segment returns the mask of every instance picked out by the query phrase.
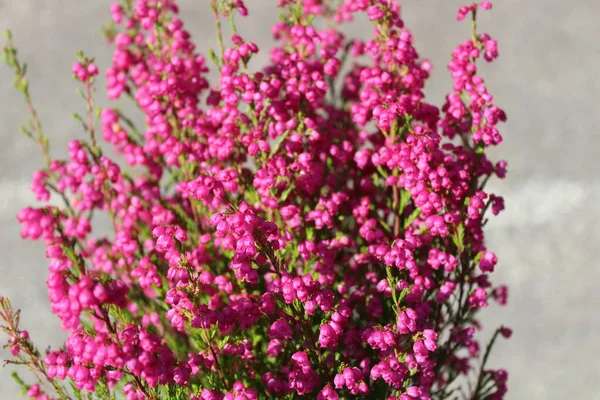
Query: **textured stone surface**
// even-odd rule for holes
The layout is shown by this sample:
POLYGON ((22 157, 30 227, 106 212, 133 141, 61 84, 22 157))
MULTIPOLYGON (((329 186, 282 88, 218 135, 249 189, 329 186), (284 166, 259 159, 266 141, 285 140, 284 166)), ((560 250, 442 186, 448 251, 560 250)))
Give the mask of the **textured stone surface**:
MULTIPOLYGON (((509 160, 509 178, 503 182, 494 182, 494 187, 506 197, 507 211, 489 224, 488 241, 501 260, 493 279, 510 285, 509 307, 503 309, 493 306, 485 312, 488 326, 504 323, 514 328, 513 340, 499 342, 491 364, 509 369, 509 399, 598 399, 600 388, 598 355, 600 351, 598 307, 600 303, 599 279, 600 233, 600 177, 596 155, 600 144, 593 117, 600 81, 597 77, 600 2, 593 0, 570 2, 555 0, 496 0, 493 12, 482 14, 480 27, 499 39, 501 58, 482 72, 497 100, 507 111, 510 120, 503 128, 505 142, 496 153, 509 160)), ((108 17, 108 0, 0 0, 0 29, 12 28, 22 59, 28 61, 32 94, 47 134, 51 137, 53 154, 64 155, 67 140, 83 135, 70 115, 84 109, 69 73, 77 49, 97 57, 100 68, 108 66, 111 55, 98 30, 108 17)), ((28 190, 31 172, 42 165, 38 149, 19 133, 19 126, 26 118, 25 108, 13 88, 8 68, 0 68, 0 257, 0 294, 8 295, 23 312, 22 323, 41 347, 58 344, 63 337, 58 321, 49 311, 45 285, 46 265, 42 245, 20 240, 15 214, 34 199, 28 190)), ((405 23, 413 30, 421 55, 432 59, 435 69, 427 91, 439 105, 451 82, 445 69, 452 47, 468 35, 469 25, 455 22, 454 15, 461 0, 403 0, 405 23)), ((183 18, 201 49, 216 42, 207 0, 182 0, 183 18)), ((250 12, 260 17, 251 24, 241 23, 239 28, 245 37, 264 44, 270 39, 269 26, 276 18, 270 0, 246 0, 250 12)), ((17 388, 10 380, 8 368, 0 369, 0 399, 15 399, 17 388)), ((351 30, 365 33, 369 23, 360 20, 351 30)))

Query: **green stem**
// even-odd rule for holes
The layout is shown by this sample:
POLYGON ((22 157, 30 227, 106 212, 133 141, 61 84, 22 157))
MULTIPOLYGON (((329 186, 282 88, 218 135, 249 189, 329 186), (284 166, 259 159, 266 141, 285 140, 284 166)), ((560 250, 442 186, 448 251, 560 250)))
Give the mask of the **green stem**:
POLYGON ((484 384, 484 380, 485 374, 484 369, 488 360, 492 348, 497 338, 501 331, 498 327, 495 332, 486 349, 482 363, 480 368, 479 373, 477 384, 473 394, 471 397, 471 400, 478 400, 479 398, 480 392, 483 388, 484 384))

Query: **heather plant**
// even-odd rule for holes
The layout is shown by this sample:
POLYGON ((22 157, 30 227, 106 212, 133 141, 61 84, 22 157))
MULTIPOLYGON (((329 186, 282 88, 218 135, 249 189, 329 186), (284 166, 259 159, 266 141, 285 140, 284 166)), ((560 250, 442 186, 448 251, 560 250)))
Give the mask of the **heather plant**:
POLYGON ((62 347, 42 352, 35 347, 7 298, 0 298, 0 317, 13 358, 6 363, 27 365, 36 380, 31 384, 14 375, 24 392, 32 399, 225 399, 302 398, 329 400, 359 398, 384 399, 502 399, 506 393, 507 372, 486 365, 496 338, 510 336, 511 330, 500 326, 484 348, 476 337, 479 311, 492 300, 505 305, 508 290, 489 281, 498 259, 485 245, 484 230, 490 212, 496 216, 504 207, 503 198, 485 190, 490 177, 505 178, 506 162, 490 162, 485 151, 503 141, 496 124, 507 120, 478 73, 478 63, 498 57, 497 41, 476 29, 476 13, 492 8, 488 1, 460 8, 457 18, 471 18, 471 36, 454 49, 448 68, 454 82, 441 108, 427 102, 423 90, 432 66, 418 54, 395 0, 279 0, 280 21, 271 29, 276 43, 267 51, 244 39, 234 21, 251 13, 242 0, 199 1, 215 18, 219 47, 201 54, 184 28, 175 0, 125 0, 110 6, 112 21, 104 33, 114 50, 111 66, 105 71, 108 99, 132 102, 141 112, 143 125, 116 107, 100 109, 94 101, 98 69, 93 59, 80 52, 72 70, 85 104, 85 113, 76 116, 87 136, 70 141, 66 160, 54 159, 30 95, 25 66, 18 58, 10 33, 4 53, 6 63, 15 71, 15 87, 23 94, 32 117, 22 131, 41 146, 46 166, 33 174, 32 192, 42 204, 57 196, 65 205, 28 207, 18 213, 22 238, 44 241, 49 261, 47 283, 50 304, 69 336, 62 347), (339 28, 364 13, 374 26, 370 39, 349 38, 339 28), (112 228, 108 235, 99 234, 94 219, 106 215, 112 228), (249 65, 259 51, 270 54, 267 66, 249 65), (121 160, 112 159, 104 149, 109 144, 121 160), (231 25, 232 37, 224 37, 222 23, 231 25), (209 69, 219 78, 209 83, 209 69))

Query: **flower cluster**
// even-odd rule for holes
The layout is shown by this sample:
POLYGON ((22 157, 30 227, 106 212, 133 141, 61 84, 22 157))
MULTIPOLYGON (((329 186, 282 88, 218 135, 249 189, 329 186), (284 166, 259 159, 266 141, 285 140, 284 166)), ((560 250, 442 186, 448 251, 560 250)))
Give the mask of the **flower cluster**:
MULTIPOLYGON (((212 0, 218 38, 218 49, 199 53, 183 23, 175 0, 125 0, 110 6, 112 20, 105 32, 114 51, 111 65, 105 71, 108 99, 133 102, 142 114, 143 126, 138 126, 117 107, 100 109, 94 104, 95 78, 99 70, 93 59, 80 54, 72 70, 86 104, 84 116, 76 115, 89 139, 70 141, 66 160, 53 159, 35 110, 27 134, 42 147, 47 166, 34 173, 32 190, 40 202, 59 196, 65 206, 28 207, 18 214, 23 239, 44 240, 50 265, 47 286, 52 311, 69 334, 64 346, 41 355, 18 326, 18 316, 3 297, 0 310, 12 355, 35 371, 37 384, 21 383, 30 399, 62 399, 94 393, 101 398, 214 400, 304 397, 331 400, 362 397, 410 400, 445 399, 463 385, 471 399, 501 399, 506 392, 507 372, 486 367, 488 356, 497 336, 510 337, 510 328, 500 327, 483 353, 475 333, 481 328, 476 314, 492 301, 505 305, 508 290, 489 281, 499 259, 485 245, 484 231, 489 207, 495 216, 504 208, 503 198, 485 189, 489 178, 506 176, 506 161, 491 162, 485 152, 503 141, 497 124, 506 120, 478 71, 481 58, 488 63, 498 57, 498 42, 473 28, 472 37, 454 49, 448 68, 454 83, 441 108, 427 102, 423 89, 433 66, 419 55, 396 0, 279 0, 281 19, 272 29, 274 40, 267 66, 254 65, 255 54, 265 51, 238 32, 234 19, 250 14, 242 0, 212 0), (340 29, 363 13, 375 28, 369 38, 350 38, 340 29), (111 229, 107 236, 99 233, 94 222, 98 214, 105 214, 111 229), (101 138, 124 160, 119 162, 104 154, 101 138), (233 36, 224 39, 221 23, 228 18, 233 36), (218 71, 218 81, 208 81, 209 68, 218 71)), ((4 55, 17 74, 16 85, 33 111, 24 69, 10 40, 4 55)), ((492 8, 489 1, 460 8, 458 20, 492 8)))

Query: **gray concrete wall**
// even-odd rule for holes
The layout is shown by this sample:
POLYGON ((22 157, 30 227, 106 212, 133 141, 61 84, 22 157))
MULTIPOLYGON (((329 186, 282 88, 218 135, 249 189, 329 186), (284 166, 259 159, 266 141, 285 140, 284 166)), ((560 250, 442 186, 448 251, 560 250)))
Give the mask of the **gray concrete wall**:
MULTIPOLYGON (((600 229, 600 168, 597 161, 600 142, 596 127, 599 83, 600 37, 600 0, 496 0, 492 13, 482 13, 479 26, 499 40, 501 58, 482 72, 499 104, 506 109, 510 121, 503 127, 505 142, 495 154, 509 160, 509 178, 492 184, 506 198, 507 211, 489 223, 488 237, 490 246, 501 259, 493 280, 510 285, 509 307, 490 306, 483 321, 490 327, 504 323, 515 329, 512 340, 499 342, 491 364, 507 368, 510 374, 508 399, 600 399, 599 289, 600 229)), ((98 29, 109 18, 107 0, 0 0, 0 29, 12 28, 22 59, 28 61, 32 94, 47 134, 51 137, 53 154, 64 155, 66 142, 83 134, 71 116, 73 111, 84 111, 69 72, 77 49, 97 57, 100 68, 108 67, 111 54, 98 29)), ((15 216, 18 210, 32 203, 33 197, 28 190, 32 171, 42 166, 39 150, 19 132, 19 126, 27 117, 23 103, 12 87, 12 78, 7 67, 1 66, 0 79, 0 294, 7 295, 23 310, 22 322, 42 348, 59 342, 63 336, 57 319, 49 311, 45 285, 47 265, 41 244, 21 241, 15 216)), ((469 35, 469 24, 454 21, 456 9, 465 0, 404 0, 405 22, 414 31, 419 52, 433 61, 435 69, 427 91, 438 105, 451 82, 445 67, 453 47, 469 35)), ((183 18, 200 48, 214 45, 214 31, 207 0, 182 0, 183 18)), ((271 0, 245 0, 249 9, 261 21, 239 26, 244 36, 260 43, 269 42, 269 25, 275 18, 271 0)), ((0 400, 16 398, 17 388, 11 381, 8 368, 0 369, 0 400)), ((358 23, 355 32, 365 32, 366 23, 358 23)))

